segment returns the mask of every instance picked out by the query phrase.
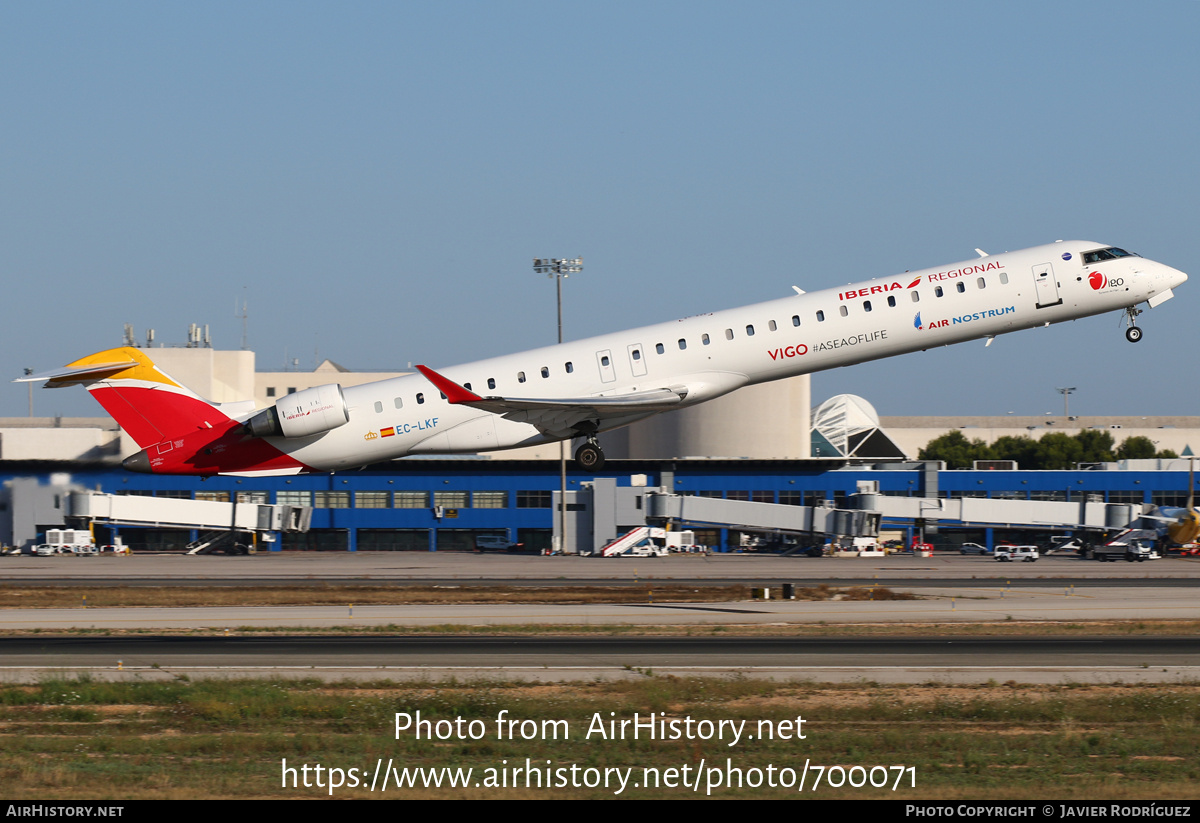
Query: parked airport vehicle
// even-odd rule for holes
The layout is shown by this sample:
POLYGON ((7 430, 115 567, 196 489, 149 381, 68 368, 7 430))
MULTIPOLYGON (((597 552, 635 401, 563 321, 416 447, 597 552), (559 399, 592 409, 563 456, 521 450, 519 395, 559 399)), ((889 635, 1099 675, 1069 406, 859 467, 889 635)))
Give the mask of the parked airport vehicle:
POLYGON ((510 540, 507 534, 487 534, 475 536, 475 546, 478 551, 513 551, 518 550, 523 544, 514 542, 510 540))
POLYGON ((1044 554, 1068 554, 1066 553, 1085 554, 1090 550, 1090 543, 1086 540, 1080 537, 1070 536, 1061 536, 1054 541, 1044 554))
POLYGON ((993 553, 995 560, 1003 562, 1012 562, 1016 561, 1029 562, 1034 562, 1039 558, 1039 554, 1037 546, 1031 545, 998 545, 993 553))
POLYGON ((1123 560, 1130 562, 1140 562, 1160 558, 1157 548, 1157 537, 1153 531, 1136 529, 1138 530, 1125 530, 1104 544, 1092 548, 1091 554, 1092 558, 1103 562, 1123 560))
POLYGON ((971 542, 965 542, 960 547, 960 554, 965 555, 988 555, 992 553, 986 546, 971 542))
POLYGON ((796 294, 748 307, 725 310, 438 370, 418 365, 418 373, 348 388, 333 383, 292 393, 259 411, 251 403, 208 403, 160 370, 145 350, 127 347, 98 352, 54 371, 18 379, 47 381, 48 388, 82 383, 142 449, 123 463, 131 471, 209 476, 332 472, 410 455, 472 453, 563 440, 581 440, 574 459, 583 469, 598 470, 605 460, 595 435, 653 415, 703 402, 746 386, 960 342, 981 339, 1111 311, 1125 312, 1128 341, 1141 340, 1138 303, 1158 306, 1188 275, 1116 247, 1071 240, 991 256, 977 249, 980 258, 808 293, 794 286, 796 294))

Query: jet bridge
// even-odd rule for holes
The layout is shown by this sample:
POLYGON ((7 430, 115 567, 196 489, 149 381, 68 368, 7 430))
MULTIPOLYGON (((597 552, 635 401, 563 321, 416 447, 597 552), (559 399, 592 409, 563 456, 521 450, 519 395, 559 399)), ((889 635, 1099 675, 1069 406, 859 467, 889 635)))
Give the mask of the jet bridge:
MULTIPOLYGON (((876 481, 863 481, 847 509, 819 506, 811 507, 678 495, 659 487, 617 486, 615 479, 597 478, 593 483, 584 483, 578 492, 569 492, 564 548, 569 553, 597 553, 613 541, 639 527, 668 521, 689 526, 708 526, 754 531, 853 537, 877 537, 882 522, 926 522, 951 521, 962 525, 992 527, 1026 527, 1050 529, 1084 529, 1108 531, 1128 527, 1153 507, 1140 504, 1107 504, 1097 498, 1069 502, 973 498, 905 497, 880 495, 876 481)), ((560 528, 556 492, 554 504, 556 529, 560 528)))
MULTIPOLYGON (((874 538, 878 534, 880 515, 875 511, 796 506, 677 495, 658 487, 618 486, 613 478, 596 478, 593 482, 583 483, 579 492, 568 492, 564 549, 568 553, 599 554, 621 536, 648 525, 669 521, 691 525, 761 531, 823 534, 874 538)), ((558 496, 554 493, 555 529, 560 529, 558 496)))
POLYGON ((127 526, 181 528, 217 532, 193 545, 191 553, 205 553, 224 547, 229 541, 228 536, 239 533, 261 535, 276 532, 304 532, 309 530, 312 511, 311 507, 148 497, 133 495, 114 495, 92 491, 76 491, 69 495, 66 516, 93 523, 127 526))
POLYGON ((890 496, 869 493, 855 495, 860 505, 880 512, 887 520, 931 520, 954 521, 975 526, 996 527, 1012 526, 1023 527, 1104 530, 1124 529, 1154 508, 1146 504, 1109 504, 1100 499, 1093 499, 1070 502, 976 498, 923 498, 890 496))
POLYGON ((770 531, 837 535, 853 537, 874 537, 878 535, 881 512, 869 510, 848 510, 822 506, 812 507, 688 496, 665 493, 647 494, 646 513, 648 517, 675 521, 695 525, 708 525, 770 531))

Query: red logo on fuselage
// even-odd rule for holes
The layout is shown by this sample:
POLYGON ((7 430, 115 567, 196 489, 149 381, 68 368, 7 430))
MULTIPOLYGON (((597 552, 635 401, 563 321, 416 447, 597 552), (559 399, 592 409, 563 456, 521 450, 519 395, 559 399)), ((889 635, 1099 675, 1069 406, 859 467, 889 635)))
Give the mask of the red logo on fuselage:
POLYGON ((920 281, 919 277, 907 286, 897 282, 886 285, 865 287, 860 289, 839 293, 839 299, 843 301, 860 297, 864 297, 873 294, 878 294, 885 293, 904 288, 913 289, 920 281))
POLYGON ((808 347, 803 343, 798 345, 775 349, 768 352, 772 360, 796 357, 805 355, 808 351, 808 347))
POLYGON ((1107 277, 1102 272, 1096 271, 1089 274, 1089 284, 1093 290, 1101 290, 1107 286, 1107 277))

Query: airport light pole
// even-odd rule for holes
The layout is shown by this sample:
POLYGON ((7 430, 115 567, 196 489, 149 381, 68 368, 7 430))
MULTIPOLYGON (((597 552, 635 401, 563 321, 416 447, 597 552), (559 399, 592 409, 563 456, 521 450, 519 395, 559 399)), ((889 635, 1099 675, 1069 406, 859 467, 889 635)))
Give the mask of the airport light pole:
MULTIPOLYGON (((562 258, 534 258, 533 265, 535 272, 545 274, 556 281, 557 313, 557 341, 560 345, 563 341, 562 304, 562 280, 571 274, 581 272, 583 267, 582 257, 568 259, 562 258)), ((554 536, 554 550, 560 553, 564 551, 565 544, 566 480, 566 450, 568 441, 560 441, 560 495, 558 515, 559 526, 554 536)))
POLYGON ((1069 394, 1076 392, 1076 387, 1057 387, 1057 391, 1063 395, 1064 399, 1064 416, 1068 419, 1070 418, 1069 411, 1069 394))

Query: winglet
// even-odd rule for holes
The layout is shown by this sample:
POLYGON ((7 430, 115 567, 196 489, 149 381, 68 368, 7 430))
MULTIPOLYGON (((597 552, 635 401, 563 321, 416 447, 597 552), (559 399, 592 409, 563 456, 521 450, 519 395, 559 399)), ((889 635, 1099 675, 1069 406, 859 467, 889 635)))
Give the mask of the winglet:
POLYGON ((429 368, 422 365, 415 366, 441 393, 445 395, 449 403, 456 404, 481 401, 483 398, 462 386, 452 381, 429 368))

